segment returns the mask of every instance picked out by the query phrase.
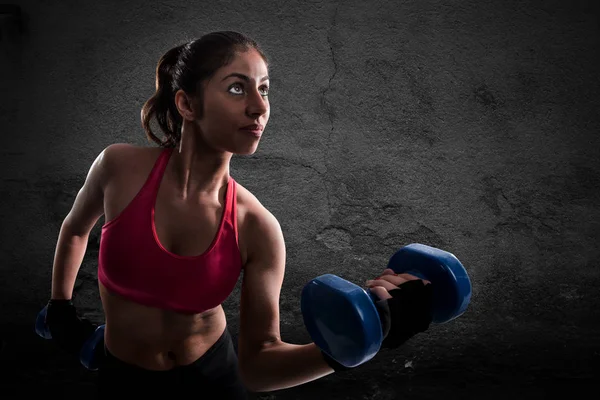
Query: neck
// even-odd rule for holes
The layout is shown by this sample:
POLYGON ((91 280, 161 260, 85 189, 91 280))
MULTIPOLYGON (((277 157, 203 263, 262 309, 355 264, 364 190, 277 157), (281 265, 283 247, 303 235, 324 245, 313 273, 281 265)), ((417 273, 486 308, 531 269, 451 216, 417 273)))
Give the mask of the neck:
POLYGON ((229 165, 232 154, 227 152, 217 151, 210 149, 208 145, 202 145, 195 139, 200 135, 184 135, 182 132, 182 137, 178 146, 174 149, 171 157, 172 163, 172 171, 174 179, 174 184, 178 193, 183 200, 195 198, 199 195, 205 196, 218 195, 219 191, 228 181, 230 177, 229 170, 229 165))

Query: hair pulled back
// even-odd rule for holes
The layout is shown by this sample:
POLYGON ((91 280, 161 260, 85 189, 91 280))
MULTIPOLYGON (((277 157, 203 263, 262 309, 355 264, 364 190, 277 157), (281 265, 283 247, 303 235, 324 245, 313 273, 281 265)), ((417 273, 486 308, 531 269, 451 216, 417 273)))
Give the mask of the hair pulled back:
POLYGON ((202 83, 212 77, 218 69, 227 65, 232 61, 236 53, 254 49, 261 55, 264 61, 268 64, 267 58, 257 43, 249 37, 234 31, 219 31, 209 33, 197 39, 179 45, 167 51, 160 59, 156 68, 156 91, 144 104, 141 110, 141 121, 147 138, 162 147, 175 147, 180 143, 183 119, 179 113, 175 104, 175 93, 180 89, 189 94, 196 95, 203 111, 203 88, 202 83), (155 118, 165 139, 160 139, 150 126, 153 118, 155 118))

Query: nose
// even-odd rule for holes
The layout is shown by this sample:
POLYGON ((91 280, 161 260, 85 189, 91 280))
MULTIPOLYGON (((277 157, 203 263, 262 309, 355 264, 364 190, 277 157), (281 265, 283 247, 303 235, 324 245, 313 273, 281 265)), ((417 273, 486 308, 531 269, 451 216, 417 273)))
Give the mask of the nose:
POLYGON ((264 97, 257 90, 251 92, 247 98, 248 99, 247 104, 247 111, 248 115, 254 118, 266 114, 269 108, 268 100, 264 97))

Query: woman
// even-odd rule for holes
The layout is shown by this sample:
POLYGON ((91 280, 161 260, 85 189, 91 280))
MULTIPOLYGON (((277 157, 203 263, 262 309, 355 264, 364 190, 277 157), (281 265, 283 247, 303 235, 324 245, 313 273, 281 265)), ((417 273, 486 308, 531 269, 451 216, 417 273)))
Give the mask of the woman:
MULTIPOLYGON (((278 302, 285 269, 285 244, 278 220, 251 193, 230 176, 229 164, 233 154, 254 154, 270 115, 268 61, 256 42, 236 32, 214 32, 171 49, 160 59, 156 72, 156 92, 143 106, 141 118, 147 137, 159 147, 139 147, 122 143, 109 145, 94 161, 85 181, 61 227, 54 262, 48 322, 56 340, 77 350, 90 329, 78 319, 71 301, 75 279, 85 252, 90 231, 103 214, 105 218, 101 239, 98 272, 99 289, 106 320, 105 361, 99 369, 99 386, 102 396, 125 392, 151 396, 191 393, 196 397, 245 398, 246 391, 269 391, 292 387, 327 375, 343 368, 325 355, 314 344, 294 345, 280 340, 278 302), (221 303, 230 295, 243 270, 238 355, 234 351, 221 303), (163 138, 150 128, 152 117, 158 122, 163 138)), ((381 278, 367 283, 381 299, 393 298, 388 292, 414 276, 395 276, 387 269, 381 278)))

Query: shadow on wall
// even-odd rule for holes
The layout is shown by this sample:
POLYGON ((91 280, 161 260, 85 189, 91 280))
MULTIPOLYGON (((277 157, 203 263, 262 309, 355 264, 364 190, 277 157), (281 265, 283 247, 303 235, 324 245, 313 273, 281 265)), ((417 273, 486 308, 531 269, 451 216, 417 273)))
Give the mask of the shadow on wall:
POLYGON ((26 20, 25 16, 22 12, 20 6, 13 4, 0 4, 0 42, 13 41, 19 38, 26 33, 26 20))

